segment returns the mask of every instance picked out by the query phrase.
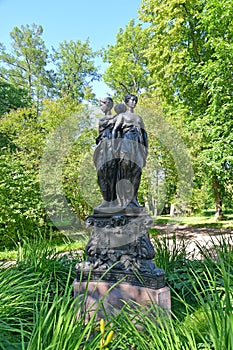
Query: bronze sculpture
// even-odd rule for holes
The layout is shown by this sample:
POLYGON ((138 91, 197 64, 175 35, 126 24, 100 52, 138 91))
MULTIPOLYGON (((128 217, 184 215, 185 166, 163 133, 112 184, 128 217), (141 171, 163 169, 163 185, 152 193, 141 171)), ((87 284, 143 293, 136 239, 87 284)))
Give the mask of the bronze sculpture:
POLYGON ((113 101, 110 97, 100 100, 100 105, 104 115, 99 121, 99 134, 96 140, 97 144, 94 155, 94 162, 97 170, 99 187, 103 197, 103 202, 94 209, 94 214, 89 216, 86 221, 87 225, 93 227, 93 232, 86 247, 87 261, 76 264, 77 278, 87 278, 91 271, 91 280, 98 280, 104 272, 104 280, 115 282, 123 277, 125 281, 137 285, 148 285, 155 289, 165 286, 164 271, 156 267, 153 262, 155 254, 154 248, 149 238, 148 230, 151 226, 152 220, 143 207, 139 205, 137 198, 138 190, 140 184, 142 169, 145 165, 148 151, 147 135, 142 118, 133 112, 138 100, 136 95, 130 94, 124 98, 125 104, 116 104, 115 109, 116 115, 112 115, 113 101))
POLYGON ((114 102, 109 98, 100 100, 101 108, 106 115, 99 120, 99 135, 96 140, 97 144, 94 156, 94 162, 97 169, 98 178, 98 182, 104 201, 96 210, 110 207, 115 211, 116 207, 123 208, 129 207, 134 208, 140 208, 137 197, 143 166, 145 166, 148 148, 147 135, 143 121, 141 117, 134 113, 134 109, 137 103, 137 96, 130 94, 125 97, 125 104, 117 104, 115 107, 116 115, 112 117, 111 110, 114 102))

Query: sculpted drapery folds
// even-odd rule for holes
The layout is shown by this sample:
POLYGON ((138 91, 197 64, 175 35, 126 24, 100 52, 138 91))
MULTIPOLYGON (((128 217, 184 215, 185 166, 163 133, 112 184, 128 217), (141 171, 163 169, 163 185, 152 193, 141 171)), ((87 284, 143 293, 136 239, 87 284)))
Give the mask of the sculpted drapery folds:
POLYGON ((100 209, 107 208, 111 209, 120 207, 140 208, 137 197, 143 166, 145 166, 148 148, 147 134, 145 128, 142 118, 133 112, 138 100, 137 96, 130 94, 125 96, 124 100, 125 104, 120 103, 115 106, 116 115, 112 115, 111 110, 113 107, 113 103, 112 99, 108 97, 100 100, 101 111, 106 115, 99 120, 99 135, 96 140, 97 145, 94 156, 94 162, 97 169, 98 178, 98 182, 104 201, 97 207, 100 209))

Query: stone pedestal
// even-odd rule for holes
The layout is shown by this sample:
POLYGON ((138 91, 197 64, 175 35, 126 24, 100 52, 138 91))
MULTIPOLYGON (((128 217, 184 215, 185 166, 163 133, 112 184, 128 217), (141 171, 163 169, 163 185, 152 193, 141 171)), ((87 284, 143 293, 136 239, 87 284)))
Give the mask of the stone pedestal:
POLYGON ((152 316, 152 313, 156 317, 155 313, 156 309, 155 304, 160 309, 164 310, 165 313, 170 314, 171 306, 170 290, 167 286, 156 290, 154 289, 131 285, 133 284, 123 283, 113 284, 105 281, 93 282, 82 282, 75 280, 74 285, 74 297, 77 298, 82 306, 79 312, 85 314, 87 321, 96 312, 96 319, 106 318, 106 315, 111 316, 115 316, 127 305, 134 309, 141 307, 143 308, 143 312, 152 316))
POLYGON ((85 312, 87 320, 95 311, 97 319, 105 316, 104 314, 113 315, 119 312, 126 303, 134 308, 141 306, 149 313, 155 310, 154 304, 162 309, 169 311, 171 307, 170 303, 170 292, 169 288, 165 287, 165 274, 163 270, 155 266, 153 259, 155 255, 154 248, 149 237, 148 231, 152 223, 151 217, 146 213, 144 208, 128 208, 115 213, 102 213, 96 212, 87 218, 87 224, 93 227, 92 234, 86 248, 87 259, 83 262, 76 264, 76 278, 74 286, 74 294, 75 298, 80 298, 82 307, 81 312, 85 312))
POLYGON ((155 255, 154 248, 149 238, 148 230, 151 226, 152 220, 150 216, 146 214, 143 208, 136 214, 132 211, 130 216, 129 212, 125 213, 95 214, 88 217, 86 221, 88 225, 93 226, 93 231, 86 248, 87 260, 76 264, 77 280, 79 280, 81 274, 83 282, 91 271, 91 280, 97 280, 106 272, 106 278, 110 281, 114 282, 123 276, 127 276, 127 282, 138 285, 138 283, 143 286, 150 287, 156 289, 165 286, 164 271, 155 266, 153 259, 155 255), (110 270, 111 276, 107 276, 110 270), (159 280, 159 285, 156 284, 159 280), (152 284, 156 281, 155 285, 152 284))

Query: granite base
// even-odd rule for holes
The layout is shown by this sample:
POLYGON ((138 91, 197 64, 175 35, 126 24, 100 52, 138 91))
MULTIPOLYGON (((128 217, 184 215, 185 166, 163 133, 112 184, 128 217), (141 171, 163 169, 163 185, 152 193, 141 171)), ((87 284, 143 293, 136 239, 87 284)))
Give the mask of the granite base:
POLYGON ((85 313, 86 320, 90 319, 96 312, 96 319, 106 318, 106 315, 113 317, 120 313, 122 309, 128 305, 132 308, 141 308, 143 312, 148 314, 155 313, 156 305, 158 310, 164 310, 165 314, 170 314, 171 306, 170 288, 166 287, 158 289, 153 289, 144 287, 136 286, 126 283, 113 284, 108 282, 103 281, 95 282, 97 281, 82 282, 75 280, 74 285, 74 297, 80 301, 81 308, 80 308, 78 316, 82 313, 85 313))

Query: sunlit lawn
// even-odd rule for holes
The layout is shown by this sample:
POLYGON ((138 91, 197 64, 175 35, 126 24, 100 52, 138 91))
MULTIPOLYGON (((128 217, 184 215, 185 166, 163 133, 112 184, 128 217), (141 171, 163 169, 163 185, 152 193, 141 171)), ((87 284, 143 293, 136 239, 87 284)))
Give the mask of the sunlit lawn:
POLYGON ((221 228, 233 228, 233 212, 228 212, 225 214, 226 218, 225 220, 217 221, 216 220, 214 216, 214 211, 209 210, 199 216, 186 216, 182 217, 180 216, 178 217, 166 215, 158 216, 154 218, 154 222, 158 224, 176 224, 192 226, 204 227, 221 228))

